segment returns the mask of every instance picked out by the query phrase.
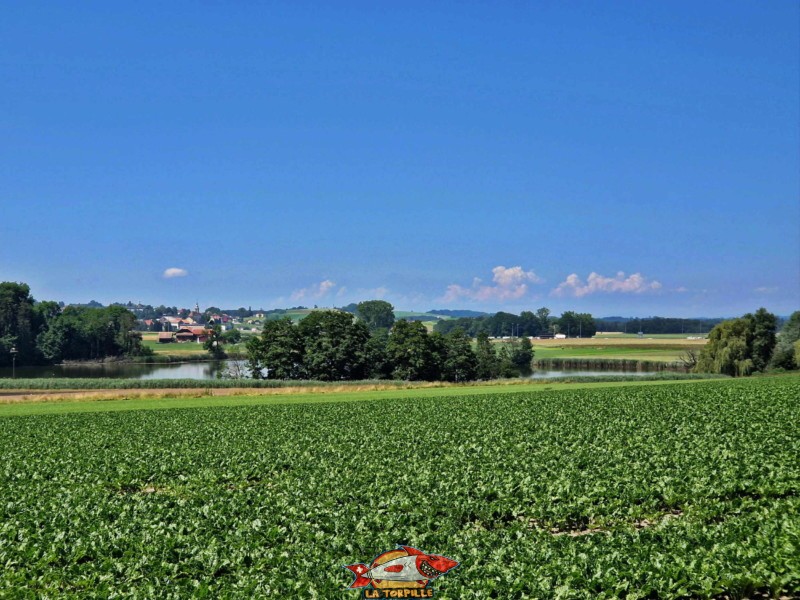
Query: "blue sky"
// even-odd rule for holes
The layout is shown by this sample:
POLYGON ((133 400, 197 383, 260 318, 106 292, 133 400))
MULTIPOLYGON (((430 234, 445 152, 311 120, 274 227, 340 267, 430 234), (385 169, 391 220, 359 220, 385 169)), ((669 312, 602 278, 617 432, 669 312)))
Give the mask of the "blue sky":
POLYGON ((294 3, 20 3, 4 5, 0 30, 0 280, 27 281, 37 299, 127 301, 175 305, 280 307, 298 304, 328 306, 381 297, 404 309, 455 308, 516 311, 541 307, 623 315, 708 316, 740 314, 764 306, 783 315, 800 307, 800 4, 793 2, 514 2, 294 3))

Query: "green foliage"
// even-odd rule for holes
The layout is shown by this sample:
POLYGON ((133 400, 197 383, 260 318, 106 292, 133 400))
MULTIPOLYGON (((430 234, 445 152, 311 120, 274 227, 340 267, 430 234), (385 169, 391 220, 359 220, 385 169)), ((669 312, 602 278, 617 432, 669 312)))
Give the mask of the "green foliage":
POLYGON ((445 346, 445 354, 442 369, 443 380, 454 382, 471 381, 477 378, 477 359, 473 350, 471 340, 462 329, 456 328, 444 336, 445 346))
POLYGON ((234 328, 227 331, 222 334, 222 339, 223 343, 228 344, 238 344, 242 339, 242 334, 240 330, 234 328))
POLYGON ((304 373, 307 378, 326 381, 361 379, 367 376, 368 370, 366 348, 370 333, 364 322, 356 320, 351 314, 335 310, 321 310, 313 312, 299 323, 298 331, 303 343, 303 359, 304 373))
POLYGON ((535 314, 529 311, 522 311, 520 315, 504 312, 476 317, 466 317, 440 321, 436 323, 434 330, 441 333, 445 334, 456 328, 460 328, 472 337, 476 337, 482 332, 492 337, 523 336, 537 336, 550 330, 549 309, 542 307, 535 314))
POLYGON ((585 313, 576 313, 572 311, 568 311, 563 313, 556 323, 560 332, 568 335, 568 337, 576 337, 589 338, 595 335, 597 330, 594 319, 591 314, 585 313))
POLYGON ((366 361, 368 372, 369 379, 388 379, 392 377, 393 366, 387 350, 389 338, 389 330, 385 329, 377 329, 371 333, 370 337, 365 346, 366 361))
POLYGON ((38 337, 38 344, 43 356, 50 362, 58 362, 62 360, 92 360, 124 355, 133 356, 145 354, 149 351, 142 346, 141 335, 134 331, 136 319, 132 312, 120 306, 111 306, 104 308, 94 308, 69 306, 59 315, 51 319, 49 327, 38 337))
POLYGON ((246 346, 248 357, 248 367, 253 378, 258 379, 264 377, 270 379, 300 379, 303 375, 303 342, 298 329, 288 317, 266 321, 263 328, 261 336, 251 338, 247 341, 246 346))
POLYGON ((364 561, 401 542, 457 559, 462 565, 435 583, 438 598, 662 598, 729 598, 793 596, 800 587, 797 534, 800 529, 800 465, 793 450, 800 445, 797 378, 770 379, 569 391, 375 401, 355 407, 351 404, 260 406, 9 417, 0 419, 1 596, 65 598, 191 598, 344 598, 358 595, 344 590, 352 578, 339 566, 364 561))
POLYGON ((770 363, 771 367, 789 370, 797 368, 798 364, 796 361, 800 356, 796 351, 797 342, 800 340, 800 311, 795 311, 789 318, 783 326, 778 336, 770 363))
POLYGON ((441 349, 438 339, 428 335, 427 330, 421 322, 416 321, 412 322, 403 320, 396 322, 392 331, 387 346, 387 353, 393 365, 392 378, 410 381, 421 380, 433 381, 439 379, 441 375, 442 360, 441 349))
POLYGON ((514 368, 522 375, 529 375, 532 371, 532 365, 534 357, 534 352, 532 343, 526 336, 518 340, 514 340, 510 356, 510 361, 514 368))
POLYGON ((379 329, 391 329, 395 322, 394 311, 394 307, 388 302, 381 300, 363 301, 357 305, 356 315, 365 322, 371 332, 379 329))
POLYGON ((766 369, 776 342, 775 332, 777 324, 776 317, 761 307, 755 314, 747 314, 740 318, 723 322, 713 328, 708 337, 708 342, 701 351, 695 370, 699 372, 718 373, 733 376, 746 376, 766 369))
POLYGON ((56 302, 48 301, 35 303, 27 284, 2 282, 0 286, 0 364, 11 364, 10 348, 17 347, 17 364, 25 365, 66 360, 102 359, 111 356, 138 356, 146 354, 150 351, 143 347, 140 334, 135 332, 136 317, 123 306, 115 305, 106 308, 89 306, 70 306, 62 311, 56 302))
POLYGON ((15 348, 17 352, 16 357, 17 364, 31 364, 37 361, 39 355, 36 345, 36 338, 43 325, 42 315, 36 311, 34 305, 35 301, 31 295, 29 286, 23 283, 4 282, 0 284, 0 364, 10 366, 12 362, 11 348, 15 348))
POLYGON ((225 358, 226 354, 223 347, 223 339, 220 325, 214 324, 209 331, 207 339, 203 343, 203 347, 211 356, 213 358, 217 360, 225 358))
POLYGON ((502 370, 501 363, 494 346, 489 339, 488 334, 481 332, 477 337, 475 354, 477 362, 476 367, 476 375, 478 379, 485 380, 495 379, 499 377, 502 370))

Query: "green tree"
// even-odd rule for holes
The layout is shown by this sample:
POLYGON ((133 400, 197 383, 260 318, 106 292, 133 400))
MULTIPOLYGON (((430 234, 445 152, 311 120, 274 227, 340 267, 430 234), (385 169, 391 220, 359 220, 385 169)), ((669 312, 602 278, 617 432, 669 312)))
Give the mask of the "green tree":
POLYGON ((30 288, 26 283, 2 282, 0 286, 0 364, 12 365, 11 350, 15 346, 17 353, 16 358, 17 364, 32 364, 36 362, 38 355, 36 344, 36 338, 39 333, 42 323, 34 308, 34 300, 30 293, 30 288))
POLYGON ((795 311, 789 318, 783 326, 778 334, 774 351, 769 365, 774 368, 781 368, 789 370, 797 368, 795 346, 796 342, 800 339, 800 311, 795 311))
POLYGON ((512 360, 512 343, 503 343, 498 345, 496 352, 499 368, 498 377, 505 378, 512 378, 520 376, 520 371, 516 368, 512 360))
POLYGON ((226 344, 238 344, 242 338, 242 334, 240 330, 233 328, 223 333, 222 336, 223 342, 226 344))
POLYGON ((524 337, 512 344, 512 348, 510 354, 510 362, 520 375, 529 375, 532 371, 532 364, 534 356, 533 346, 529 338, 524 337))
POLYGON ((390 335, 388 329, 378 329, 371 333, 365 349, 366 357, 366 361, 368 368, 367 377, 371 379, 389 379, 392 375, 393 366, 387 349, 390 335))
POLYGON ((754 370, 761 372, 765 370, 769 363, 776 344, 777 319, 775 315, 769 312, 763 307, 757 310, 755 314, 751 316, 752 340, 751 358, 753 362, 754 370))
POLYGON ((459 382, 476 380, 477 368, 477 359, 472 347, 471 339, 461 328, 457 328, 444 335, 444 341, 445 353, 442 368, 442 378, 447 381, 459 382))
POLYGON ((550 311, 547 307, 542 307, 536 311, 536 318, 538 322, 540 333, 550 333, 550 311))
POLYGON ((227 357, 223 347, 223 339, 221 327, 215 323, 209 331, 207 338, 203 343, 204 348, 213 358, 218 360, 227 357))
POLYGON ((250 338, 246 344, 248 370, 255 379, 265 378, 272 379, 300 379, 303 375, 303 345, 301 336, 298 329, 287 316, 281 319, 265 321, 261 336, 250 338))
POLYGON ((519 318, 519 335, 528 336, 538 336, 541 331, 540 323, 535 314, 530 311, 521 311, 519 318))
POLYGON ((313 312, 301 321, 298 327, 303 344, 303 362, 307 377, 311 379, 327 381, 364 379, 368 371, 366 346, 370 336, 366 324, 355 319, 353 315, 336 310, 319 310, 313 312))
POLYGON ((396 322, 392 330, 387 347, 387 352, 393 366, 392 376, 396 379, 412 381, 417 380, 434 381, 440 379, 441 369, 441 356, 438 351, 436 342, 430 338, 424 325, 417 321, 412 322, 401 320, 396 322))
POLYGON ((371 332, 379 329, 391 329, 395 322, 394 311, 394 307, 388 302, 381 300, 372 300, 359 303, 356 310, 357 316, 365 322, 371 332))
POLYGON ((69 306, 57 315, 52 315, 52 310, 45 308, 45 312, 51 312, 46 328, 37 336, 37 346, 45 359, 52 362, 64 360, 94 360, 109 357, 145 355, 152 351, 142 345, 141 334, 136 331, 136 316, 123 306, 114 305, 104 308, 91 308, 83 306, 69 306))
POLYGON ((596 324, 594 319, 591 314, 585 313, 576 313, 573 311, 568 311, 563 313, 557 321, 559 331, 566 334, 570 337, 581 337, 585 338, 594 336, 596 332, 596 324))
POLYGON ((475 354, 477 362, 476 369, 476 375, 478 379, 485 380, 497 379, 501 372, 501 364, 494 346, 486 332, 480 332, 477 337, 475 354))
POLYGON ((777 320, 774 315, 761 308, 754 314, 747 314, 740 318, 722 322, 714 327, 709 334, 707 343, 701 351, 695 368, 696 372, 705 372, 725 374, 732 376, 746 376, 756 371, 762 371, 766 368, 775 345, 775 332, 777 320))

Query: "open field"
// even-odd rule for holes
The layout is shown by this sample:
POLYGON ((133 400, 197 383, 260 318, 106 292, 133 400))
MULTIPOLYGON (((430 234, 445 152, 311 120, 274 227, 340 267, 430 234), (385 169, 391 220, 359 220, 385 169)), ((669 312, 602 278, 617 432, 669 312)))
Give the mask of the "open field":
MULTIPOLYGON (((306 385, 292 385, 298 382, 260 388, 228 386, 224 387, 204 386, 197 381, 179 380, 163 380, 164 386, 154 387, 102 388, 0 389, 0 417, 17 415, 172 408, 334 402, 355 402, 402 397, 435 398, 456 395, 465 396, 517 392, 538 392, 555 390, 596 389, 612 386, 642 385, 642 377, 623 378, 610 375, 606 381, 597 377, 535 381, 515 379, 459 384, 439 382, 396 382, 388 381, 336 383, 306 382, 306 385), (185 387, 173 383, 186 383, 185 387)), ((666 378, 656 374, 653 379, 646 379, 648 385, 713 381, 713 377, 689 376, 669 374, 666 378)), ((224 382, 213 380, 208 385, 217 385, 224 382)))
MULTIPOLYGON (((367 560, 400 542, 454 558, 462 564, 435 583, 438 598, 751 597, 756 592, 790 595, 800 590, 800 465, 795 452, 800 444, 800 377, 739 380, 528 390, 467 394, 444 389, 374 392, 385 395, 355 403, 351 393, 313 403, 265 404, 263 398, 232 398, 239 406, 29 415, 0 418, 0 446, 4 459, 0 479, 0 596, 24 590, 33 597, 210 597, 357 598, 359 593, 343 590, 353 579, 340 566, 367 560)), ((201 398, 196 402, 222 402, 224 398, 201 398)), ((116 404, 79 402, 74 407, 116 404)))
POLYGON ((707 334, 691 333, 659 334, 645 334, 642 339, 635 333, 598 332, 593 339, 610 339, 633 340, 639 339, 660 340, 686 340, 691 337, 706 339, 707 334))
MULTIPOLYGON (((688 350, 699 351, 708 341, 704 339, 689 339, 685 336, 678 337, 670 336, 655 336, 642 338, 619 335, 615 335, 605 338, 580 338, 532 340, 536 360, 569 358, 582 359, 603 358, 613 360, 652 361, 659 362, 676 362, 688 350)), ((507 343, 507 340, 495 340, 497 344, 507 343)))
POLYGON ((175 343, 158 343, 157 341, 143 340, 142 346, 152 349, 157 354, 207 354, 207 352, 203 347, 203 345, 195 342, 175 343))

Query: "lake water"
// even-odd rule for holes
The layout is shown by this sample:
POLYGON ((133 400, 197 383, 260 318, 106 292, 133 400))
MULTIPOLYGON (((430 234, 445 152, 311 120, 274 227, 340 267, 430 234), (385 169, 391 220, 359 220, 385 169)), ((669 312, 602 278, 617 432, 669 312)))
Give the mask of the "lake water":
MULTIPOLYGON (((44 367, 17 367, 16 378, 119 378, 142 379, 188 379, 205 380, 214 379, 227 368, 230 361, 209 361, 204 362, 147 364, 131 363, 88 364, 76 365, 60 365, 44 367)), ((610 375, 645 375, 649 372, 635 371, 565 370, 536 370, 530 378, 541 379, 564 377, 610 375)), ((12 370, 4 367, 0 372, 0 377, 9 379, 12 375, 12 370)))
MULTIPOLYGON (((225 369, 227 361, 209 361, 207 362, 172 363, 145 364, 133 363, 84 364, 78 365, 59 365, 43 367, 16 367, 16 378, 112 378, 149 379, 215 379, 219 373, 225 369)), ((3 368, 0 372, 0 377, 12 377, 11 369, 3 368)))

